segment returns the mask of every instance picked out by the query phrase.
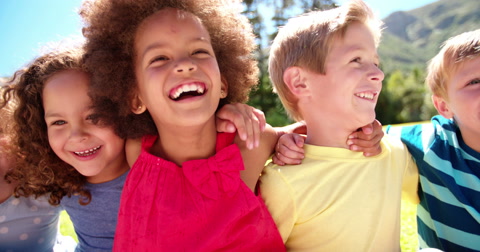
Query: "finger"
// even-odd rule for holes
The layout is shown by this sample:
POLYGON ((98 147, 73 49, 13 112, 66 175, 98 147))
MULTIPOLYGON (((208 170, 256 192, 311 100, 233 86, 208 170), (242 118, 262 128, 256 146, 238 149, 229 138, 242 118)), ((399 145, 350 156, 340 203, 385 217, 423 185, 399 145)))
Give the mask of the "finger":
POLYGON ((302 161, 302 159, 290 158, 286 156, 279 152, 277 152, 274 157, 280 162, 282 162, 286 165, 296 165, 301 163, 302 161))
POLYGON ((286 158, 291 159, 302 160, 304 157, 304 152, 303 148, 299 148, 298 146, 294 145, 287 146, 282 144, 277 144, 276 151, 277 154, 278 152, 282 156, 286 158))
POLYGON ((381 151, 382 151, 380 146, 378 144, 378 146, 371 148, 365 148, 364 153, 363 151, 364 156, 368 157, 377 155, 381 153, 381 151))
POLYGON ((304 135, 295 134, 293 135, 294 141, 296 146, 301 149, 302 152, 304 152, 303 148, 306 138, 306 136, 304 135))
POLYGON ((376 146, 380 143, 379 142, 370 140, 356 139, 349 139, 346 144, 352 147, 355 146, 355 151, 360 151, 364 149, 365 148, 371 148, 376 146))
POLYGON ((216 123, 217 131, 220 132, 234 133, 236 130, 235 125, 229 121, 228 120, 224 120, 217 117, 216 119, 216 123))
POLYGON ((372 134, 373 130, 373 126, 372 124, 368 124, 362 127, 361 128, 360 132, 361 132, 366 135, 372 134))
POLYGON ((255 137, 259 138, 259 133, 255 134, 256 130, 258 133, 258 120, 256 120, 256 116, 253 113, 253 109, 249 106, 243 106, 241 110, 242 112, 242 117, 243 123, 245 126, 247 149, 252 149, 256 147, 255 142, 256 142, 255 137), (254 129, 257 128, 257 130, 254 129))
POLYGON ((266 119, 265 114, 261 110, 254 108, 253 107, 253 112, 257 119, 259 123, 261 133, 262 132, 265 130, 266 126, 266 119))
POLYGON ((274 155, 272 158, 273 163, 277 164, 278 165, 283 166, 286 164, 280 160, 274 155))

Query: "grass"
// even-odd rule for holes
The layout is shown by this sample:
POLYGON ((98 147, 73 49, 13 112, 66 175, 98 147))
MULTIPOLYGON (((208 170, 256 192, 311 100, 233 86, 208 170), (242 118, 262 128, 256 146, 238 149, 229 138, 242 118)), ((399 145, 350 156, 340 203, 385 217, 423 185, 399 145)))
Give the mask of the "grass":
MULTIPOLYGON (((417 237, 416 218, 416 205, 411 203, 402 201, 401 222, 401 237, 400 241, 401 245, 401 252, 416 252, 418 245, 417 237)), ((68 215, 65 211, 62 211, 60 218, 60 232, 64 235, 72 236, 78 243, 78 240, 73 228, 71 221, 68 215)))

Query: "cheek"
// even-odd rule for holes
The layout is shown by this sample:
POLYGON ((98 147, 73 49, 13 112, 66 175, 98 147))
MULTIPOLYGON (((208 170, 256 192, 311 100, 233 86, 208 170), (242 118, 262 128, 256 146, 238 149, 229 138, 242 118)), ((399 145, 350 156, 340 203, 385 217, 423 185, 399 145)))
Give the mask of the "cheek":
POLYGON ((60 151, 62 148, 63 144, 62 144, 64 140, 63 139, 62 132, 60 131, 49 130, 47 131, 48 137, 48 141, 50 146, 54 152, 58 155, 59 155, 60 151))

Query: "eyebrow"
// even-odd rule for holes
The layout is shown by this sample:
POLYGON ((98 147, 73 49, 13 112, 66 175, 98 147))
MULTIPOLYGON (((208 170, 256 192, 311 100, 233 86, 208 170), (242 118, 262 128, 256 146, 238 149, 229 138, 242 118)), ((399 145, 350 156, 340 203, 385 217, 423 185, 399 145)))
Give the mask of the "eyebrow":
POLYGON ((48 112, 50 113, 45 113, 44 118, 47 119, 45 118, 57 117, 61 117, 61 114, 57 112, 52 112, 54 113, 48 112))

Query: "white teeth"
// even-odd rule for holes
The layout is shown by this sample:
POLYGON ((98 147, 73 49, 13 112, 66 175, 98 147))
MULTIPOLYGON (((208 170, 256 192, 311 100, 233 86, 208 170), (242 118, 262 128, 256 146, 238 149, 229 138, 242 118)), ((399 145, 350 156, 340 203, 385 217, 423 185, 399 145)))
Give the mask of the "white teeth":
POLYGON ((172 99, 176 99, 179 98, 182 93, 190 92, 195 91, 200 94, 203 94, 204 92, 204 88, 202 85, 192 84, 187 84, 189 85, 184 85, 177 89, 175 91, 171 96, 172 99))
POLYGON ((367 99, 372 100, 373 100, 374 96, 374 94, 372 93, 357 93, 359 94, 354 94, 358 97, 367 99))
POLYGON ((88 150, 77 152, 73 152, 76 154, 80 156, 88 156, 93 154, 96 153, 97 150, 100 149, 101 146, 99 146, 88 150))

